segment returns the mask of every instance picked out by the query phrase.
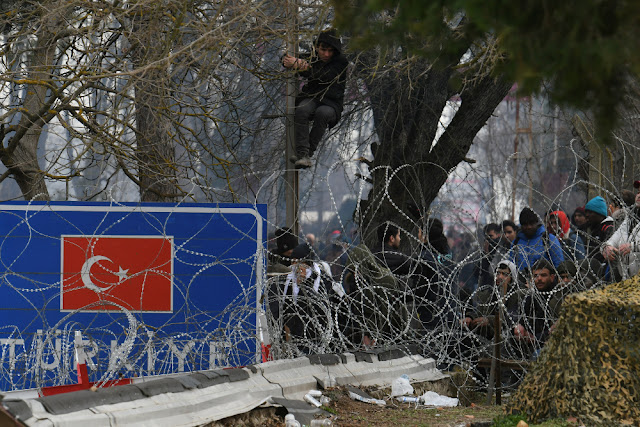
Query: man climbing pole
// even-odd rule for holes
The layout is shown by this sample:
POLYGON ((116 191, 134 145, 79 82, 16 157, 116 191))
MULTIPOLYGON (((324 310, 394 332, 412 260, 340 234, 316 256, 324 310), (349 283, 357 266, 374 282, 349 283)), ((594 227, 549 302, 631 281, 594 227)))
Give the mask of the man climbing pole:
POLYGON ((296 158, 291 160, 295 162, 295 168, 309 168, 312 164, 311 159, 320 141, 327 129, 333 127, 340 119, 342 112, 348 61, 342 53, 342 45, 334 30, 321 32, 314 44, 315 48, 311 56, 307 59, 299 58, 286 54, 282 59, 283 67, 294 70, 300 75, 307 78, 307 82, 302 88, 300 93, 296 98, 296 104, 294 121, 295 127, 296 158), (309 132, 309 125, 312 120, 314 124, 309 132))

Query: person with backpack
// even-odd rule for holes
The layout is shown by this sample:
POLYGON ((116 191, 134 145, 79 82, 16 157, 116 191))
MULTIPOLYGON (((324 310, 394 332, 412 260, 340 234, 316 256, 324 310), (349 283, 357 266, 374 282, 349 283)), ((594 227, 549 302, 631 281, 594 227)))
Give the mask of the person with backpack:
POLYGON ((547 232, 538 215, 529 206, 522 209, 519 217, 520 223, 520 230, 512 244, 509 255, 510 260, 515 263, 519 271, 527 269, 530 270, 534 263, 542 258, 549 260, 555 267, 565 260, 560 243, 557 237, 547 232))
POLYGON ((413 307, 407 299, 410 295, 406 281, 401 279, 379 258, 363 243, 349 250, 343 281, 343 286, 348 297, 336 310, 339 326, 346 340, 353 343, 357 346, 361 344, 365 348, 392 342, 410 331, 415 318, 413 307))

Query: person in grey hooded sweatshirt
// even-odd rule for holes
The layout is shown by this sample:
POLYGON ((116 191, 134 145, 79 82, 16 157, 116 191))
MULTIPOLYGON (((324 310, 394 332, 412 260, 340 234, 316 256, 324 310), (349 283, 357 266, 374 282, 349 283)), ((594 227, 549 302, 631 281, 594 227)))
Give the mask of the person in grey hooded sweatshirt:
POLYGON ((519 283, 516 265, 508 260, 503 260, 498 263, 495 273, 495 283, 490 286, 481 286, 476 290, 473 307, 467 305, 462 323, 469 328, 475 331, 480 335, 490 338, 494 336, 494 320, 496 308, 500 308, 500 320, 503 328, 511 329, 517 323, 522 295, 522 288, 519 283))

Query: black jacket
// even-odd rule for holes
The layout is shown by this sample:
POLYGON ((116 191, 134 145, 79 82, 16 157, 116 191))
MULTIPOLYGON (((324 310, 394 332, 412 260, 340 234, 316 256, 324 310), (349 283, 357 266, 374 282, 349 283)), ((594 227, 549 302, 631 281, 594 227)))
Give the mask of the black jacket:
POLYGON ((315 43, 317 45, 321 42, 332 46, 335 50, 333 57, 327 62, 323 62, 317 57, 313 57, 309 59, 310 69, 298 73, 302 76, 307 78, 307 82, 303 87, 296 100, 296 104, 306 98, 313 98, 325 105, 332 107, 336 113, 336 122, 331 124, 331 126, 335 125, 340 119, 343 109, 343 101, 346 84, 346 80, 348 61, 342 53, 342 48, 340 40, 331 31, 321 33, 315 43))
POLYGON ((601 245, 609 239, 614 234, 614 220, 609 215, 600 223, 587 229, 588 233, 585 245, 586 254, 587 258, 594 258, 601 263, 606 262, 600 251, 601 245))
POLYGON ((402 253, 397 249, 385 244, 378 251, 374 253, 376 257, 382 265, 388 267, 392 273, 399 275, 407 275, 411 273, 412 267, 412 260, 406 255, 402 253))

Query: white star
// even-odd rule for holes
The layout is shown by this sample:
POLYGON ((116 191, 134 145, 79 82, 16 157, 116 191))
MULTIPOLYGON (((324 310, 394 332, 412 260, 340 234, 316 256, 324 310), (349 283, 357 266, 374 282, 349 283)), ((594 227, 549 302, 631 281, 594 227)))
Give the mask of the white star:
POLYGON ((115 275, 119 277, 118 283, 119 283, 127 279, 128 278, 128 274, 127 274, 129 270, 124 270, 120 265, 119 267, 119 271, 115 275))

